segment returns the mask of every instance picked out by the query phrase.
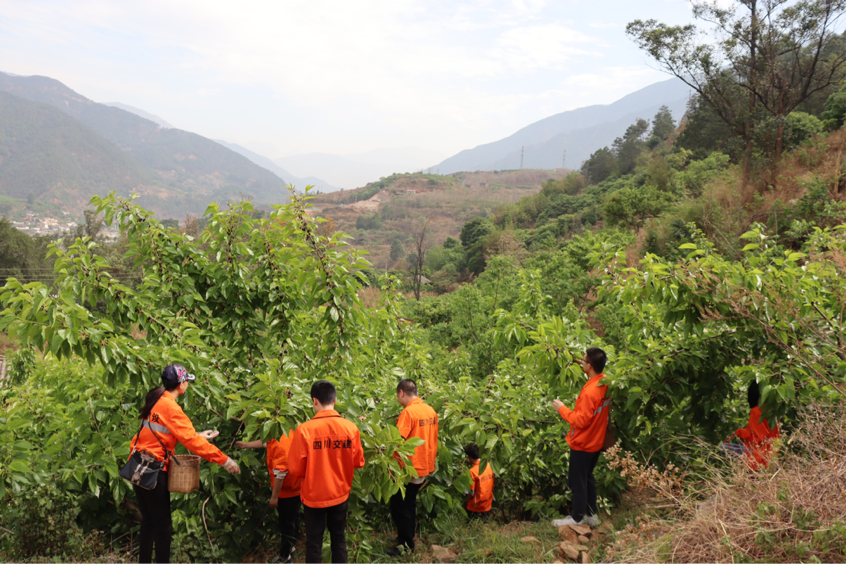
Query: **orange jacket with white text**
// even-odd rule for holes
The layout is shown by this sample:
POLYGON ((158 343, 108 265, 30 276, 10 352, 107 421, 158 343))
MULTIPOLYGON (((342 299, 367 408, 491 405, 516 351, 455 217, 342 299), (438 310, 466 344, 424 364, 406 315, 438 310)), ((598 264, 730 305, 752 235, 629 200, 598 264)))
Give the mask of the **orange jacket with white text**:
POLYGON ((483 473, 479 474, 480 464, 481 461, 476 461, 470 471, 473 482, 473 497, 467 500, 466 510, 480 513, 490 511, 492 506, 494 481, 495 481, 494 474, 489 462, 487 467, 483 473))
POLYGON ((336 410, 332 409, 318 412, 312 419, 299 426, 293 434, 291 447, 288 456, 289 478, 299 477, 303 479, 300 496, 305 505, 312 508, 324 508, 340 504, 348 499, 352 484, 354 470, 363 467, 365 462, 359 431, 355 424, 345 419, 336 410))
MULTIPOLYGON (((292 442, 291 438, 284 435, 278 440, 272 439, 267 443, 267 467, 270 474, 271 485, 273 489, 275 481, 274 470, 285 471, 289 471, 288 462, 288 457, 292 442)), ((285 478, 281 489, 278 496, 280 498, 288 498, 299 496, 301 492, 302 477, 290 476, 290 472, 285 478)))
POLYGON ((424 443, 416 448, 410 459, 420 478, 434 473, 438 447, 438 417, 436 412, 419 398, 415 398, 407 405, 398 418, 397 423, 398 430, 403 438, 417 437, 423 439, 424 443))

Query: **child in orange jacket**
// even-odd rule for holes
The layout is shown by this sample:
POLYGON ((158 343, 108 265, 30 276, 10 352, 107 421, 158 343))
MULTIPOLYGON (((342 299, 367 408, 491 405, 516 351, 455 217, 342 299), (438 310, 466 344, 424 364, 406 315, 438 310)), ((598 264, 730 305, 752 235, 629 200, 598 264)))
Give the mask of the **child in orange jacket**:
POLYGON ((470 472, 473 483, 473 489, 466 494, 467 501, 465 507, 468 513, 468 517, 475 518, 487 516, 491 510, 493 498, 493 492, 495 477, 490 464, 488 464, 484 472, 479 473, 481 461, 479 448, 477 444, 471 443, 464 448, 468 463, 471 465, 470 472))
POLYGON ((777 423, 771 427, 767 420, 763 417, 759 404, 760 392, 757 381, 751 381, 747 391, 747 398, 750 409, 749 421, 746 427, 736 430, 732 436, 726 439, 723 448, 730 453, 738 454, 742 453, 746 455, 750 469, 755 470, 767 466, 771 458, 773 442, 780 437, 780 430, 777 423), (731 439, 736 436, 742 441, 741 445, 729 443, 731 439))

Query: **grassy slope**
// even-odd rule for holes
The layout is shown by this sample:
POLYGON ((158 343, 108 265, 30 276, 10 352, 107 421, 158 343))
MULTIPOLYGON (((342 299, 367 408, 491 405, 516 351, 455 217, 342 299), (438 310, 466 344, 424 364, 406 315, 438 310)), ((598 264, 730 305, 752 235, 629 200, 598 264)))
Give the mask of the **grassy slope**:
POLYGON ((353 236, 353 245, 370 253, 369 260, 379 268, 390 267, 389 252, 392 241, 398 237, 407 248, 411 249, 411 239, 419 218, 430 218, 430 234, 428 241, 431 245, 440 244, 448 237, 457 238, 464 223, 476 217, 489 215, 502 204, 512 203, 527 195, 537 193, 545 180, 561 178, 565 170, 517 170, 489 172, 463 172, 450 175, 416 174, 396 175, 355 190, 319 195, 312 201, 316 213, 330 219, 334 227, 353 236), (356 229, 358 217, 379 212, 383 225, 378 229, 356 229), (380 194, 380 202, 360 200, 380 194))

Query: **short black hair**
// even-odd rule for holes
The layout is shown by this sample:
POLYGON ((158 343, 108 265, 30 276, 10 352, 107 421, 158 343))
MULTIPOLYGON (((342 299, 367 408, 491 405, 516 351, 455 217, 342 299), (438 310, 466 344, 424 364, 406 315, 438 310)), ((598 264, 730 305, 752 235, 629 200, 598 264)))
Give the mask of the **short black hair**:
POLYGON ((409 379, 402 379, 398 384, 396 390, 398 394, 401 390, 402 391, 410 395, 418 395, 417 385, 413 380, 409 379))
POLYGON ((317 399, 320 404, 324 406, 334 404, 336 400, 336 391, 335 387, 331 382, 324 380, 316 381, 311 388, 311 399, 317 399))
POLYGON ((467 456, 475 460, 480 459, 480 454, 478 446, 476 443, 470 443, 464 447, 464 451, 467 456))
POLYGON ((750 409, 759 406, 760 394, 759 386, 757 381, 753 380, 748 387, 747 396, 748 401, 750 409))
POLYGON ((589 363, 598 374, 602 374, 607 361, 606 353, 600 348, 596 347, 591 347, 586 350, 586 355, 589 363))

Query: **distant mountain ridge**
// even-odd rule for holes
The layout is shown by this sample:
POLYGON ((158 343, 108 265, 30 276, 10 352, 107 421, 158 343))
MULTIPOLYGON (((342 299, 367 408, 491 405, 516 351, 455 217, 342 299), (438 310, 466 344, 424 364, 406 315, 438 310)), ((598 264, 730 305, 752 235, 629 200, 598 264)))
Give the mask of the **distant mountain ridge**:
POLYGON ((125 111, 132 113, 156 123, 163 128, 173 128, 175 127, 162 118, 154 114, 152 114, 141 109, 125 104, 117 102, 109 102, 103 104, 112 107, 116 107, 125 111))
POLYGON ((256 164, 272 172, 281 178, 287 184, 289 183, 302 192, 306 186, 310 185, 324 193, 340 190, 341 189, 330 185, 322 179, 310 176, 302 178, 295 176, 280 166, 269 158, 258 154, 240 145, 217 139, 216 142, 244 156, 256 164))
POLYGON ((237 199, 243 194, 250 194, 257 203, 270 204, 287 202, 288 194, 284 181, 270 171, 257 165, 242 155, 207 138, 183 130, 162 128, 155 122, 119 108, 96 103, 75 92, 57 80, 40 76, 18 77, 0 73, 0 90, 34 101, 49 104, 77 119, 99 135, 116 145, 135 161, 157 173, 157 183, 196 202, 224 201, 237 199))
POLYGON ((434 166, 443 174, 462 171, 515 169, 520 167, 520 154, 523 150, 523 168, 536 168, 551 169, 561 167, 565 149, 567 168, 576 168, 596 150, 610 143, 638 118, 651 119, 661 105, 668 105, 677 121, 683 115, 690 88, 676 78, 651 85, 628 95, 611 104, 590 106, 556 114, 525 127, 506 138, 462 151, 434 166))

